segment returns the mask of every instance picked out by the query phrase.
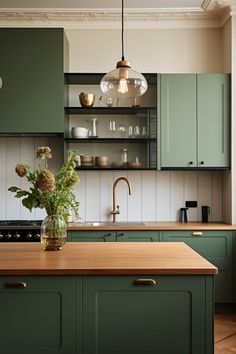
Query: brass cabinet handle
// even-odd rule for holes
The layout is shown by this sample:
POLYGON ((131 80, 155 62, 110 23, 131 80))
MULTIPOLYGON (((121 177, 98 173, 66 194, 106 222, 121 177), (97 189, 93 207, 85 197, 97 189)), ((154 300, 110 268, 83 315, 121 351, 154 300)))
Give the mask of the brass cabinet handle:
POLYGON ((8 282, 3 285, 7 288, 9 288, 22 289, 27 287, 27 284, 24 282, 8 282))
POLYGON ((104 241, 106 241, 106 238, 111 236, 111 233, 109 233, 103 236, 104 241))
POLYGON ((203 234, 203 232, 192 232, 192 235, 195 236, 202 236, 203 234))
POLYGON ((138 285, 143 285, 154 286, 158 283, 153 279, 146 279, 140 278, 142 279, 137 279, 133 281, 133 284, 138 285))

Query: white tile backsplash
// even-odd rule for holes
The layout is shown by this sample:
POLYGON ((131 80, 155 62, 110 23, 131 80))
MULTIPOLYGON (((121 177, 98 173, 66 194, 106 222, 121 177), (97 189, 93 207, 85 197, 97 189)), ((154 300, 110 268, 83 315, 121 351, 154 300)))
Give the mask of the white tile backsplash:
MULTIPOLYGON (((116 187, 117 199, 121 212, 116 219, 122 221, 133 221, 144 220, 157 221, 178 220, 179 208, 184 206, 185 200, 198 200, 198 208, 189 210, 189 221, 201 221, 201 205, 207 205, 211 207, 210 221, 222 221, 223 217, 223 199, 222 194, 223 172, 219 171, 98 171, 79 171, 80 182, 75 189, 75 193, 80 205, 79 209, 82 220, 111 220, 109 212, 112 208, 112 185, 115 179, 121 176, 129 177, 132 188, 132 195, 128 197, 128 189, 126 184, 123 180, 116 187)), ((0 219, 42 219, 46 215, 44 210, 36 210, 31 213, 7 190, 9 186, 16 185, 26 188, 28 183, 15 174, 15 166, 17 162, 26 162, 34 166, 36 165, 34 154, 36 147, 44 145, 51 146, 54 157, 49 166, 55 171, 63 161, 63 143, 61 138, 53 137, 0 137, 0 219)))

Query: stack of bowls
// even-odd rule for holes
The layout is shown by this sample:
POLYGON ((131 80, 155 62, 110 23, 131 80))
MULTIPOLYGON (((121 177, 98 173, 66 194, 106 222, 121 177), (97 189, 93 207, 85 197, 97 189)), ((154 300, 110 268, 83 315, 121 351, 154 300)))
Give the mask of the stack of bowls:
POLYGON ((81 165, 82 166, 86 167, 90 167, 94 165, 93 156, 85 155, 80 155, 81 165))
POLYGON ((102 168, 106 168, 108 165, 108 157, 106 156, 96 156, 95 159, 95 163, 97 167, 102 168))

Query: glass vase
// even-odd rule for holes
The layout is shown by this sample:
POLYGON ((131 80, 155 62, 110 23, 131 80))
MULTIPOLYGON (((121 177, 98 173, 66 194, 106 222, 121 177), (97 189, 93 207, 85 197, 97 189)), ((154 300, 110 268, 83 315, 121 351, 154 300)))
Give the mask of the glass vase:
POLYGON ((67 237, 67 226, 63 216, 55 215, 48 215, 43 221, 41 227, 41 242, 44 251, 57 251, 62 250, 63 245, 66 243, 67 237))

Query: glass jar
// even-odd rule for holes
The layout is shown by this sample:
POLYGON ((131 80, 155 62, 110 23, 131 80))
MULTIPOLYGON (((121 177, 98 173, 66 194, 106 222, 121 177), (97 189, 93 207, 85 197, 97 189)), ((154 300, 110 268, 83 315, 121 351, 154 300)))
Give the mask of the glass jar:
POLYGON ((128 160, 128 149, 125 148, 120 150, 122 154, 121 158, 122 160, 122 162, 125 166, 127 164, 128 160))
POLYGON ((48 215, 43 221, 41 227, 41 243, 44 251, 55 251, 62 250, 63 245, 66 243, 67 237, 67 226, 63 216, 59 215, 48 215))

